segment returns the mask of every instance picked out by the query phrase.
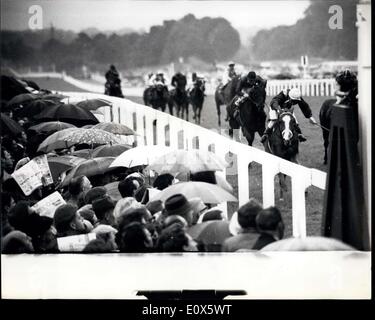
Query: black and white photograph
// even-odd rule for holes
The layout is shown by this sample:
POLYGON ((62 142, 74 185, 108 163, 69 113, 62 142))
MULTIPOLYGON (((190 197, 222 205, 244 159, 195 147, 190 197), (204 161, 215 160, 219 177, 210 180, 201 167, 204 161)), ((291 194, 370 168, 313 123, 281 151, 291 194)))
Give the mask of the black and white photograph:
POLYGON ((77 0, 1 0, 1 185, 1 299, 117 299, 121 300, 184 299, 225 300, 224 308, 169 309, 150 305, 139 310, 139 317, 157 315, 172 318, 178 315, 230 314, 230 300, 279 299, 371 299, 371 117, 371 0, 163 1, 77 0))

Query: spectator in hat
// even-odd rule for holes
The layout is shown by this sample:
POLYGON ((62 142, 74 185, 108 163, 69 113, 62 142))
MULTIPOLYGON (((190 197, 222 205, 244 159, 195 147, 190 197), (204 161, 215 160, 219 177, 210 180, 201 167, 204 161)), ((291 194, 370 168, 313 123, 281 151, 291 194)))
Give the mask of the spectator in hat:
POLYGON ((92 204, 94 200, 104 197, 106 194, 107 196, 107 191, 105 187, 101 186, 97 187, 94 187, 88 190, 84 195, 84 199, 86 204, 92 204))
POLYGON ((135 195, 136 190, 140 187, 140 184, 138 180, 129 178, 130 179, 125 179, 119 182, 118 187, 118 189, 120 193, 123 198, 130 197, 134 197, 135 195))
POLYGON ((90 232, 93 228, 91 224, 87 221, 83 219, 77 210, 77 207, 73 205, 68 203, 60 206, 56 210, 54 216, 54 225, 56 229, 57 233, 57 237, 62 237, 83 234, 90 232))
POLYGON ((69 193, 69 197, 68 202, 74 205, 78 206, 79 197, 81 194, 86 192, 92 188, 91 182, 90 181, 86 176, 82 175, 77 177, 72 178, 70 182, 68 187, 69 193))
POLYGON ((192 239, 190 235, 187 234, 184 227, 179 223, 174 223, 163 229, 160 235, 156 247, 156 251, 163 252, 183 252, 198 251, 197 247, 197 243, 192 239))
POLYGON ((284 230, 284 226, 281 214, 279 210, 275 207, 271 206, 271 207, 264 209, 260 211, 256 218, 256 225, 260 235, 253 246, 253 250, 259 250, 271 243, 283 238, 284 230))
POLYGON ((231 233, 235 235, 225 240, 222 247, 222 251, 231 252, 236 251, 240 249, 252 249, 257 240, 259 235, 256 226, 256 218, 258 214, 262 209, 262 207, 259 202, 254 199, 250 199, 249 201, 238 209, 237 214, 233 214, 230 224, 230 229, 231 233))
POLYGON ((81 216, 86 220, 90 222, 94 227, 99 224, 98 218, 97 218, 93 209, 92 204, 87 204, 83 206, 78 210, 78 211, 81 216))
POLYGON ((193 222, 194 205, 194 201, 188 201, 184 195, 180 194, 175 194, 167 199, 165 202, 165 212, 166 216, 175 215, 179 215, 183 217, 188 223, 189 226, 191 226, 193 222))
POLYGON ((9 233, 4 237, 2 239, 2 254, 10 254, 29 253, 33 253, 34 249, 32 243, 32 239, 25 233, 18 230, 14 230, 9 233))
POLYGON ((120 252, 139 253, 144 252, 148 252, 152 251, 153 247, 153 241, 150 233, 144 224, 137 222, 132 222, 132 223, 125 225, 119 229, 119 231, 116 236, 116 241, 120 252))
POLYGON ((144 206, 138 202, 132 197, 127 197, 120 199, 116 204, 113 212, 115 218, 116 224, 119 224, 122 217, 123 216, 127 214, 128 210, 139 208, 140 208, 144 206))
POLYGON ((98 219, 100 225, 101 224, 115 226, 116 224, 115 218, 113 213, 115 206, 115 204, 113 200, 108 196, 104 196, 101 198, 97 199, 93 201, 92 206, 94 213, 95 211, 95 215, 98 219))

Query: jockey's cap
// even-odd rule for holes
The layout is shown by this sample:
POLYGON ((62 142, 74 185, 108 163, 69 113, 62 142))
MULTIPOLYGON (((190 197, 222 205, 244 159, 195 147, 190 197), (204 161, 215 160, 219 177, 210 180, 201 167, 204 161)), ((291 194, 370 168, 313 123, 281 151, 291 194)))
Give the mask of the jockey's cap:
POLYGON ((157 73, 157 75, 162 75, 165 73, 161 70, 158 70, 157 73))
POLYGON ((249 78, 247 79, 255 80, 256 78, 256 73, 254 71, 250 71, 247 76, 249 78))
POLYGON ((234 66, 236 64, 232 61, 231 60, 228 64, 228 66, 234 66))
POLYGON ((300 89, 296 88, 292 88, 289 92, 289 95, 290 99, 295 100, 301 100, 301 93, 300 89))

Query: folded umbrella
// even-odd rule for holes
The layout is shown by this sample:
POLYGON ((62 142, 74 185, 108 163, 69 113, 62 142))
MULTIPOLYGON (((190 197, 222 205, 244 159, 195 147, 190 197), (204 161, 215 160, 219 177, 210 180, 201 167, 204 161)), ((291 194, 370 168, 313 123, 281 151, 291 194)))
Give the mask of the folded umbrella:
POLYGON ((89 111, 86 110, 73 104, 58 104, 60 105, 53 106, 43 111, 34 118, 43 121, 53 121, 57 120, 73 124, 77 126, 82 126, 88 124, 97 124, 98 122, 97 118, 89 111))
POLYGON ((149 165, 153 161, 161 155, 169 152, 174 149, 169 147, 153 145, 154 146, 141 146, 133 148, 124 152, 115 159, 111 166, 116 166, 129 168, 139 166, 145 165, 149 165))
POLYGON ((76 105, 87 110, 95 110, 99 108, 105 106, 109 106, 113 104, 111 102, 104 99, 97 98, 95 99, 89 99, 78 102, 76 105))
POLYGON ((48 134, 70 128, 77 128, 73 125, 68 123, 57 121, 51 121, 47 122, 43 122, 39 124, 29 127, 29 131, 30 130, 40 133, 46 133, 48 134))
POLYGON ((149 201, 159 200, 164 201, 170 197, 176 194, 183 194, 187 199, 198 197, 205 203, 212 204, 216 204, 228 201, 232 201, 234 202, 239 201, 233 195, 228 192, 217 185, 204 182, 192 181, 187 182, 181 182, 172 185, 163 190, 149 201))
POLYGON ((14 120, 5 114, 3 113, 1 113, 1 135, 6 134, 12 134, 10 135, 16 136, 25 130, 14 120))
POLYGON ((149 165, 149 169, 156 171, 160 174, 165 173, 171 173, 171 174, 183 172, 191 172, 193 173, 203 171, 211 171, 222 170, 229 165, 224 159, 222 159, 214 153, 209 151, 195 150, 174 150, 166 154, 162 155, 154 161, 149 165))
POLYGON ((122 124, 110 122, 101 122, 92 127, 94 129, 100 129, 105 131, 110 132, 114 134, 123 135, 132 135, 137 134, 133 130, 122 124))
POLYGON ((82 162, 76 166, 70 171, 66 177, 63 182, 63 186, 67 186, 72 178, 82 175, 89 177, 105 173, 114 169, 109 167, 115 158, 113 157, 100 157, 86 160, 82 162))

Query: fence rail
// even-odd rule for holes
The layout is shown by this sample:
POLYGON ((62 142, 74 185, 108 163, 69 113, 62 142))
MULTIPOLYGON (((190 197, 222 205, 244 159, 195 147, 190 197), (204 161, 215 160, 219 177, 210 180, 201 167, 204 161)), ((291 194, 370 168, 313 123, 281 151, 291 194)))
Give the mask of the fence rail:
MULTIPOLYGON (((303 96, 334 96, 335 86, 335 79, 294 79, 292 80, 268 80, 267 85, 267 96, 273 96, 278 94, 281 90, 294 87, 299 87, 303 96)), ((27 73, 19 75, 20 77, 27 78, 38 78, 45 77, 62 79, 67 82, 83 90, 96 93, 103 93, 104 89, 104 83, 92 83, 85 81, 76 79, 64 73, 55 73, 51 72, 49 73, 27 73)), ((140 87, 137 88, 123 87, 124 94, 128 96, 136 96, 141 97, 143 93, 144 88, 140 87)), ((206 92, 208 94, 214 94, 215 87, 207 85, 206 92)))
MULTIPOLYGON (((135 137, 138 145, 164 145, 168 143, 172 147, 178 149, 191 149, 195 147, 204 150, 210 149, 220 156, 225 158, 228 153, 237 154, 237 168, 228 168, 221 173, 224 177, 227 173, 238 176, 238 193, 239 205, 246 203, 250 197, 249 190, 249 177, 247 173, 249 164, 254 162, 262 165, 262 184, 263 206, 270 206, 275 204, 275 192, 274 179, 276 174, 283 173, 291 177, 293 237, 306 237, 306 206, 305 191, 308 187, 313 186, 325 190, 326 173, 318 170, 295 164, 255 148, 232 140, 215 132, 143 105, 138 104, 126 99, 104 96, 113 103, 112 107, 105 107, 100 121, 111 121, 124 124, 136 131, 140 135, 135 137), (183 144, 179 143, 179 134, 183 135, 183 144), (194 140, 199 140, 196 146, 194 140), (236 170, 231 172, 228 170, 236 170)), ((89 99, 103 96, 98 94, 88 93, 66 92, 71 98, 89 99)), ((226 203, 221 206, 226 207, 226 203)))

